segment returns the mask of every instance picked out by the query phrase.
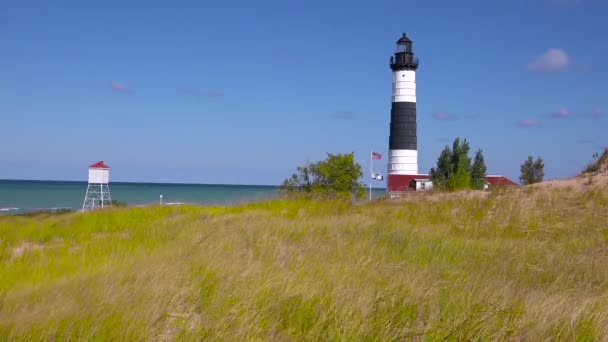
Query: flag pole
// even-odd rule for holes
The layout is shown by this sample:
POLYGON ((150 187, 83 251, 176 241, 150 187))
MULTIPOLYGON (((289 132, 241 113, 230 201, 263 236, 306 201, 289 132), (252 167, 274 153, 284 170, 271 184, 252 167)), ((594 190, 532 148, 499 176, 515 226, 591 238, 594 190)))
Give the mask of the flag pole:
POLYGON ((373 157, 372 159, 373 150, 371 150, 370 153, 370 175, 369 192, 369 199, 371 202, 372 198, 372 182, 371 177, 373 174, 373 157))

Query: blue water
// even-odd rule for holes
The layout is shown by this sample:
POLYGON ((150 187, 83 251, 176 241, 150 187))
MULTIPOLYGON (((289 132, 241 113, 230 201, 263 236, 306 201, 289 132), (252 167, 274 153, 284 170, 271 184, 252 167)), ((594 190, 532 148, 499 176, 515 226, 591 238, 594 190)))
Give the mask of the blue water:
MULTIPOLYGON (((110 186, 111 198, 129 205, 141 205, 159 203, 159 197, 163 194, 163 202, 171 204, 178 203, 211 204, 228 205, 270 199, 278 196, 278 187, 272 186, 229 185, 187 184, 135 183, 111 182, 110 186)), ((0 180, 0 213, 22 212, 55 209, 81 209, 87 187, 87 182, 57 181, 38 181, 0 180)))
MULTIPOLYGON (((162 194, 164 204, 183 203, 229 205, 270 199, 278 197, 279 193, 277 186, 240 185, 180 184, 111 182, 110 186, 111 198, 129 205, 142 205, 159 203, 159 198, 162 194)), ((87 182, 56 181, 0 180, 0 214, 27 212, 43 210, 66 209, 77 210, 81 209, 86 191, 87 182)), ((385 189, 374 189, 372 197, 376 198, 385 194, 385 189)))

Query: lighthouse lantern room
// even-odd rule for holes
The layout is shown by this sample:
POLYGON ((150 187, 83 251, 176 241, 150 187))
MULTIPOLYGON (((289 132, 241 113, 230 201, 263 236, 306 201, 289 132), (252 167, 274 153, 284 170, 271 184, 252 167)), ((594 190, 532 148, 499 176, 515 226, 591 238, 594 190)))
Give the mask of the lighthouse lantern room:
POLYGON ((111 197, 109 187, 109 171, 110 167, 106 165, 102 160, 89 166, 88 171, 88 184, 82 211, 88 211, 111 206, 111 197))

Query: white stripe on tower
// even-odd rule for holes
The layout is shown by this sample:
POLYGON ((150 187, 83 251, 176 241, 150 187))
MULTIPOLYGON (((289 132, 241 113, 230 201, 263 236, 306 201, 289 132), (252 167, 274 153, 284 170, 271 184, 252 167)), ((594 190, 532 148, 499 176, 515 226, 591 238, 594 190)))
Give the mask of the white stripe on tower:
POLYGON ((393 72, 393 87, 392 102, 416 102, 416 72, 412 70, 401 70, 393 72))

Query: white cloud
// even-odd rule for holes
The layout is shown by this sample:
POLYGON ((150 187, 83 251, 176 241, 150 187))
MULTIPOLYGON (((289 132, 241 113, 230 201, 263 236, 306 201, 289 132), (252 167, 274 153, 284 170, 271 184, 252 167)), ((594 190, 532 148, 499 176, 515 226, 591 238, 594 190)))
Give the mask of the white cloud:
POLYGON ((550 113, 548 116, 555 119, 568 119, 572 118, 583 119, 599 119, 603 117, 605 113, 601 107, 596 107, 590 112, 576 113, 565 107, 561 107, 557 112, 550 113))
POLYGON ((110 84, 111 89, 115 91, 120 92, 126 93, 130 92, 130 90, 125 84, 115 81, 111 81, 110 84))
POLYGON ((567 118, 574 117, 575 115, 575 113, 565 107, 561 107, 558 112, 552 113, 550 115, 551 117, 556 118, 567 118))
POLYGON ((459 118, 456 115, 444 112, 436 112, 432 114, 432 117, 437 120, 444 121, 449 121, 456 120, 459 118))
POLYGON ((570 58, 565 51, 561 49, 551 48, 546 52, 535 59, 535 60, 528 64, 528 68, 530 71, 545 72, 554 72, 562 70, 569 66, 571 62, 570 58))
POLYGON ((519 120, 517 123, 518 127, 523 128, 540 127, 543 125, 542 124, 539 120, 533 119, 522 119, 524 120, 519 120))

